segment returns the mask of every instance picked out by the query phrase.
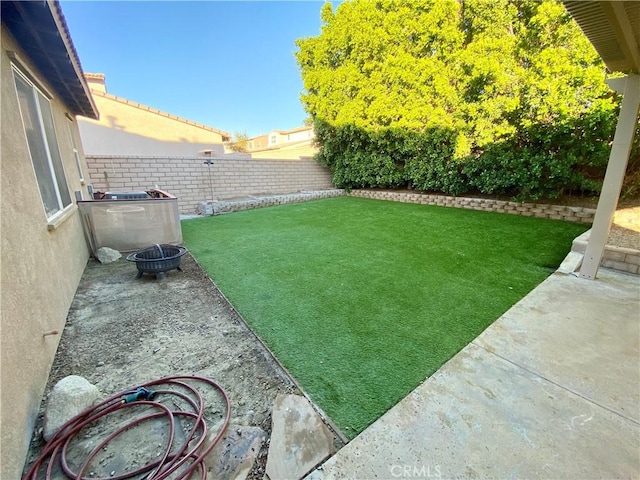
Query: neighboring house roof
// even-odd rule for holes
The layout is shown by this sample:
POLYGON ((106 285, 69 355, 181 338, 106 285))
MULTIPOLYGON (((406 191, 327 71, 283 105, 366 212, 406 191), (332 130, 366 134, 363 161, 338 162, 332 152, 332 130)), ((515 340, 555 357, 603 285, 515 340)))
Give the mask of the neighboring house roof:
MULTIPOLYGON (((228 141, 232 138, 230 133, 184 118, 148 106, 120 97, 107 93, 96 90, 91 90, 92 95, 107 98, 111 100, 144 110, 177 121, 184 123, 212 132, 220 134, 223 138, 223 141, 228 141)), ((88 78, 104 79, 104 74, 89 73, 84 75, 88 78)))
POLYGON ((99 118, 99 113, 83 74, 82 68, 65 20, 58 2, 53 0, 39 1, 1 1, 1 19, 32 62, 73 113, 95 119, 99 118))
POLYGON ((640 1, 573 1, 563 0, 563 4, 591 42, 609 70, 614 71, 628 73, 632 72, 636 74, 640 73, 640 1))
POLYGON ((93 73, 85 72, 84 75, 86 79, 93 79, 101 81, 104 83, 105 79, 105 74, 99 73, 93 73))

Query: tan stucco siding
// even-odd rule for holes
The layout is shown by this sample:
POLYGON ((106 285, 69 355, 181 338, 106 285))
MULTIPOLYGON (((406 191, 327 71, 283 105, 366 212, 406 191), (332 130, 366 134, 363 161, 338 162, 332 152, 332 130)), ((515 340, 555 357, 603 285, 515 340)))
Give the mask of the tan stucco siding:
POLYGON ((298 159, 304 157, 314 157, 318 152, 318 148, 314 145, 312 141, 304 141, 302 142, 298 142, 290 145, 284 144, 278 148, 273 148, 255 152, 250 152, 251 157, 255 159, 261 158, 276 159, 298 159))
POLYGON ((112 129, 98 124, 94 124, 83 118, 79 121, 80 131, 87 155, 150 156, 177 157, 196 156, 203 150, 212 150, 216 156, 224 154, 224 148, 222 144, 208 143, 195 143, 172 141, 163 141, 128 132, 124 130, 112 129))
POLYGON ((302 141, 307 140, 313 138, 313 131, 314 130, 310 129, 303 130, 293 131, 292 132, 283 134, 284 140, 285 143, 302 141))
MULTIPOLYGON (((20 478, 33 426, 59 340, 60 335, 42 337, 44 332, 56 330, 62 333, 68 311, 89 255, 76 205, 71 205, 68 217, 53 230, 49 230, 22 124, 10 62, 5 50, 15 50, 24 61, 28 60, 6 31, 3 24, 1 39, 0 86, 1 104, 1 261, 1 364, 0 414, 1 426, 1 478, 20 478)), ((83 191, 87 196, 86 187, 82 186, 73 153, 65 107, 56 97, 56 93, 32 65, 27 65, 54 96, 51 102, 57 139, 72 200, 76 191, 83 191)), ((77 124, 74 120, 72 127, 81 159, 84 163, 77 124)), ((81 166, 88 172, 86 163, 81 166)))
POLYGON ((210 149, 223 154, 223 139, 221 133, 162 113, 136 103, 114 98, 107 94, 94 93, 94 100, 100 112, 100 121, 83 118, 80 121, 80 128, 87 155, 157 155, 186 156, 197 155, 198 151, 204 149, 210 149))

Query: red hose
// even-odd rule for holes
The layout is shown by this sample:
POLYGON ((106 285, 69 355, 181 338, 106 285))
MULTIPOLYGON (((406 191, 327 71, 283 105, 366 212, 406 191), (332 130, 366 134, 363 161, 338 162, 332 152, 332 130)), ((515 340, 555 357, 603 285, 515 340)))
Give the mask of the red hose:
POLYGON ((103 478, 102 480, 124 480, 146 474, 145 480, 162 480, 167 478, 188 479, 198 469, 200 479, 205 480, 208 475, 203 461, 222 437, 228 426, 230 418, 230 402, 224 389, 214 381, 205 377, 195 376, 173 376, 163 378, 125 390, 84 411, 64 424, 51 438, 40 455, 32 464, 25 475, 23 480, 51 479, 56 461, 60 463, 62 470, 72 480, 101 480, 95 477, 86 477, 85 473, 93 460, 111 441, 128 430, 144 422, 164 417, 168 418, 169 428, 167 443, 162 458, 129 472, 103 478), (155 408, 161 411, 136 417, 131 421, 120 425, 89 453, 75 473, 67 462, 68 450, 73 439, 85 427, 117 411, 136 407, 155 408), (226 415, 222 426, 213 440, 205 449, 201 448, 207 437, 207 427, 204 417, 204 402, 201 394, 189 381, 202 382, 219 391, 225 403, 226 415), (169 388, 155 391, 157 395, 163 398, 168 395, 176 396, 187 403, 193 411, 181 409, 174 403, 175 409, 171 409, 162 403, 150 400, 138 400, 125 403, 124 398, 133 391, 143 388, 149 390, 152 386, 174 386, 187 392, 169 388), (176 417, 186 417, 194 420, 193 427, 180 446, 174 444, 176 417))

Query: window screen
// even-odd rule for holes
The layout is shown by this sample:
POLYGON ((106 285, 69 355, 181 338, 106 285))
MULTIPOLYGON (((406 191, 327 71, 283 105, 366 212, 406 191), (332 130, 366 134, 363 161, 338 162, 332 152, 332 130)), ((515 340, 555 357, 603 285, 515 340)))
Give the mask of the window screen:
POLYGON ((21 114, 30 154, 43 204, 48 218, 71 204, 71 200, 62 164, 54 126, 50 103, 34 86, 14 70, 14 76, 21 114))

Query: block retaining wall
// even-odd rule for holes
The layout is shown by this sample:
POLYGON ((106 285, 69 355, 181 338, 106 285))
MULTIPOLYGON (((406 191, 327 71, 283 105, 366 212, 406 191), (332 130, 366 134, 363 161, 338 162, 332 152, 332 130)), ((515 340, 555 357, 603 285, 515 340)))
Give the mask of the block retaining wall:
POLYGON ((220 214, 271 206, 303 202, 320 199, 344 196, 345 192, 341 189, 332 189, 319 191, 294 193, 285 195, 279 195, 263 197, 257 197, 241 200, 223 201, 213 202, 207 204, 203 203, 199 205, 198 213, 204 215, 212 213, 210 209, 213 206, 213 214, 220 214))
MULTIPOLYGON (((353 190, 346 195, 357 197, 377 199, 401 202, 490 211, 543 218, 548 218, 585 223, 592 223, 595 213, 594 209, 579 207, 539 204, 522 203, 496 200, 445 196, 403 192, 360 190, 353 190)), ((237 211, 339 196, 345 195, 345 191, 341 189, 330 190, 264 197, 230 201, 221 201, 208 204, 213 206, 214 214, 227 213, 237 211)), ((633 274, 640 274, 640 251, 621 247, 606 245, 601 264, 603 267, 633 274)), ((572 251, 584 254, 589 236, 590 230, 573 240, 572 251)), ((203 202, 199 209, 199 213, 204 214, 207 206, 203 202)))
POLYGON ((211 168, 204 163, 205 157, 98 156, 87 156, 88 176, 95 190, 141 191, 156 187, 178 197, 180 213, 195 213, 200 202, 225 200, 239 197, 287 194, 294 192, 332 189, 331 174, 328 169, 318 164, 311 158, 303 158, 296 160, 229 158, 213 158, 211 168))
MULTIPOLYGON (((422 194, 418 193, 397 192, 362 190, 352 190, 349 195, 357 197, 370 198, 394 201, 480 210, 562 220, 592 224, 596 210, 590 208, 542 204, 522 203, 507 201, 422 194)), ((606 245, 600 266, 632 274, 640 275, 640 251, 622 247, 606 245)), ((589 230, 575 239, 572 246, 572 251, 584 254, 591 230, 589 230)))
POLYGON ((352 190, 349 194, 350 196, 421 204, 443 206, 521 215, 569 221, 592 224, 595 213, 595 209, 580 207, 527 203, 477 198, 454 197, 441 195, 435 195, 415 193, 367 190, 352 190))
MULTIPOLYGON (((600 265, 604 267, 636 275, 640 274, 640 251, 638 250, 610 245, 606 245, 600 265)), ((591 230, 589 230, 573 240, 572 247, 572 252, 577 252, 584 255, 586 251, 587 244, 590 237, 591 230)))

